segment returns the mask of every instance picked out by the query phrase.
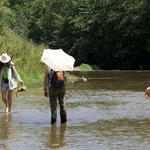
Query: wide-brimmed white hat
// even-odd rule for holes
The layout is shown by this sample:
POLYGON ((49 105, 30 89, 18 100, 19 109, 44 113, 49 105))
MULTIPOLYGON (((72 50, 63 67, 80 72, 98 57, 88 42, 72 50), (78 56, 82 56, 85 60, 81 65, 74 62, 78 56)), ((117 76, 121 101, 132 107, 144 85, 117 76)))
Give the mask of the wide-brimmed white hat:
POLYGON ((0 61, 3 63, 8 63, 11 59, 11 57, 6 54, 8 53, 3 53, 0 57, 0 61))

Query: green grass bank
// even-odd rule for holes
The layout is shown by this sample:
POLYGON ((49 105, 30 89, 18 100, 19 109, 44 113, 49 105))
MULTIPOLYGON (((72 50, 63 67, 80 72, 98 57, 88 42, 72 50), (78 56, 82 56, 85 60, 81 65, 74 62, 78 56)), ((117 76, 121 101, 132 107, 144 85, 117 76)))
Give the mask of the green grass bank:
MULTIPOLYGON (((32 41, 28 41, 28 40, 19 36, 15 34, 9 29, 5 30, 2 36, 0 36, 0 55, 4 52, 8 53, 12 58, 12 60, 14 63, 17 70, 21 77, 24 82, 24 85, 31 87, 41 86, 43 85, 43 81, 45 66, 40 60, 42 55, 43 49, 47 48, 43 45, 35 45, 32 41)), ((78 71, 83 71, 92 70, 95 68, 85 64, 81 64, 80 66, 76 67, 78 71)), ((68 73, 67 76, 68 77, 68 81, 76 79, 76 77, 75 76, 68 73)))
POLYGON ((8 53, 11 56, 17 70, 20 75, 26 86, 39 86, 43 84, 43 75, 45 67, 45 66, 40 60, 43 50, 45 47, 42 45, 36 45, 31 41, 29 41, 13 33, 11 30, 7 29, 7 31, 6 29, 1 37, 0 35, 0 54, 2 54, 4 52, 8 53))

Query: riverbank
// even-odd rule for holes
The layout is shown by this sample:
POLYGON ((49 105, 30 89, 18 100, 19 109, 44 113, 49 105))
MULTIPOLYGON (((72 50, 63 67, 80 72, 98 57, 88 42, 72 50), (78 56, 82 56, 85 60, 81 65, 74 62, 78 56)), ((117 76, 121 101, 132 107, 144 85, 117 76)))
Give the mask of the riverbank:
MULTIPOLYGON (((33 70, 27 70, 23 71, 22 68, 18 67, 18 71, 23 80, 25 85, 29 87, 32 87, 43 86, 44 73, 45 69, 45 64, 40 64, 42 65, 38 68, 33 70)), ((86 79, 73 74, 73 72, 88 71, 94 71, 91 66, 90 66, 87 64, 83 64, 79 66, 74 68, 74 71, 71 72, 67 72, 67 82, 73 82, 79 80, 87 81, 86 80, 86 79)))
MULTIPOLYGON (((15 34, 9 29, 7 29, 7 31, 6 29, 1 37, 0 35, 0 50, 1 54, 4 52, 8 53, 12 58, 12 60, 14 63, 17 70, 21 77, 24 82, 24 85, 31 87, 43 86, 43 81, 45 68, 45 64, 43 64, 40 60, 42 55, 43 49, 46 49, 47 47, 43 45, 37 45, 35 44, 31 41, 26 40, 26 39, 15 34)), ((90 71, 95 70, 95 66, 91 66, 87 64, 81 64, 81 65, 74 68, 74 71, 90 71)), ((71 82, 79 79, 78 77, 68 72, 67 74, 68 82, 71 82)))
POLYGON ((26 39, 15 34, 14 33, 14 32, 9 29, 5 29, 2 36, 0 36, 0 52, 1 54, 5 52, 6 53, 11 56, 13 62, 25 85, 28 86, 36 86, 41 85, 40 82, 42 81, 44 69, 44 65, 40 60, 44 47, 45 49, 44 45, 37 45, 33 43, 33 42, 26 39))

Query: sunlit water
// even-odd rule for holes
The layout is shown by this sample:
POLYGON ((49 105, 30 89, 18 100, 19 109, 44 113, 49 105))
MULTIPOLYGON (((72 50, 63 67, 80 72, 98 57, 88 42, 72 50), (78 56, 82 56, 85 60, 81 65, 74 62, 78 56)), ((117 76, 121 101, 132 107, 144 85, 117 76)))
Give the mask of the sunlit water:
POLYGON ((50 125, 50 115, 49 100, 43 96, 43 88, 33 88, 29 89, 25 92, 19 93, 18 97, 16 97, 14 92, 13 99, 13 106, 11 115, 4 113, 4 105, 0 101, 0 150, 54 150, 127 150, 146 150, 150 149, 150 100, 143 97, 144 91, 148 84, 150 77, 150 72, 148 71, 143 72, 137 71, 101 71, 97 72, 90 72, 74 73, 88 78, 87 82, 80 81, 67 84, 67 90, 66 97, 68 121, 67 124, 60 124, 59 107, 58 111, 57 125, 50 125))

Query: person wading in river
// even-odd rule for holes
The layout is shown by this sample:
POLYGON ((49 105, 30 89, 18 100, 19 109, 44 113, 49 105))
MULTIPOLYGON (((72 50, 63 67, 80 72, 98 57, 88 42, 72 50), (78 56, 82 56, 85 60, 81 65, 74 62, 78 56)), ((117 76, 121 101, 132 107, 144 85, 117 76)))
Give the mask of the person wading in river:
POLYGON ((44 82, 44 94, 47 98, 49 93, 49 97, 51 110, 51 124, 52 124, 56 123, 57 115, 57 99, 58 99, 60 107, 60 111, 61 123, 67 123, 66 106, 64 98, 66 89, 65 91, 65 89, 66 73, 63 71, 59 72, 61 71, 56 72, 53 70, 48 68, 48 66, 47 65, 45 69, 44 82), (47 84, 48 86, 48 90, 49 92, 47 92, 47 84))
POLYGON ((1 89, 2 95, 1 93, 2 99, 6 107, 5 110, 7 112, 11 112, 12 100, 12 94, 14 89, 17 88, 17 82, 21 82, 19 83, 23 84, 23 82, 20 77, 17 71, 16 70, 14 65, 12 61, 11 62, 11 57, 6 54, 8 53, 3 53, 0 57, 0 64, 1 62, 0 69, 0 83, 1 89))

